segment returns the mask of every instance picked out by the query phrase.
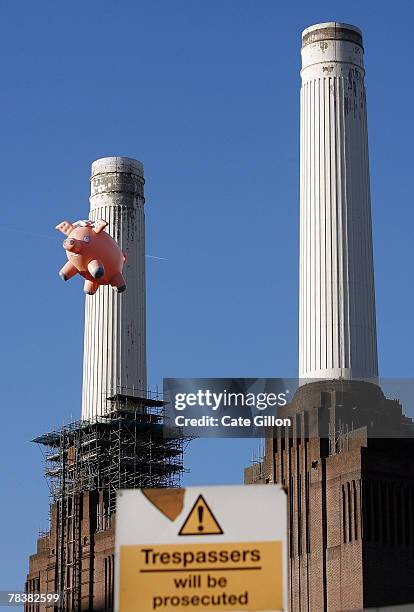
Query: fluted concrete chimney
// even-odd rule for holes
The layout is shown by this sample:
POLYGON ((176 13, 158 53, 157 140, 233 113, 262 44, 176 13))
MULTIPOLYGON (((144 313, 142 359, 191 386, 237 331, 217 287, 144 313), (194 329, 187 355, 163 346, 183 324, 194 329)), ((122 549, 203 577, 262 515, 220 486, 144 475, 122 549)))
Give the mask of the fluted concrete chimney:
POLYGON ((126 280, 127 290, 119 295, 109 286, 100 287, 94 296, 86 296, 85 314, 82 411, 82 420, 94 420, 105 413, 109 405, 106 398, 119 394, 144 396, 146 392, 146 319, 144 187, 143 166, 139 161, 124 157, 110 157, 97 160, 92 165, 90 208, 90 220, 105 219, 110 224, 106 229, 128 256, 123 274, 126 280))
POLYGON ((354 26, 335 22, 314 25, 303 32, 302 41, 301 133, 300 292, 299 378, 376 378, 378 374, 372 240, 366 104, 363 59, 364 52, 361 31, 354 26))

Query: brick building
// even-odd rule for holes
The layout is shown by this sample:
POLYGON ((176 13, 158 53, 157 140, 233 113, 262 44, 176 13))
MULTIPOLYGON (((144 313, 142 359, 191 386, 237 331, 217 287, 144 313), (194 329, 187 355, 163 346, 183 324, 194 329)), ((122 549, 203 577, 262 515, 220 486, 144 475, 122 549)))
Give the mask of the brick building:
POLYGON ((414 603, 414 500, 413 423, 403 415, 399 401, 386 399, 380 388, 370 383, 334 380, 308 383, 299 388, 290 404, 278 411, 281 416, 292 418, 293 430, 280 429, 268 439, 262 468, 247 468, 244 482, 274 482, 283 484, 288 490, 289 526, 289 602, 291 612, 342 612, 380 606, 414 603))
MULTIPOLYGON (((60 573, 65 571, 64 584, 65 602, 60 609, 108 611, 113 609, 114 577, 115 514, 105 515, 104 494, 94 491, 81 493, 72 499, 77 507, 76 511, 70 504, 64 517, 60 516, 60 504, 54 503, 51 507, 51 518, 50 531, 38 539, 36 553, 30 556, 29 571, 26 584, 26 593, 49 593, 58 592, 60 587, 60 573), (61 558, 62 545, 65 549, 65 557, 61 558)), ((29 603, 25 608, 26 612, 37 612, 54 609, 29 603)))
MULTIPOLYGON (((43 446, 46 460, 46 472, 52 495, 50 529, 37 540, 37 552, 30 557, 26 588, 26 593, 62 593, 61 601, 53 610, 77 611, 86 610, 100 611, 113 609, 114 583, 114 547, 116 496, 118 490, 129 488, 168 487, 178 486, 183 468, 183 439, 164 438, 164 401, 119 395, 108 399, 109 406, 99 421, 80 421, 39 437, 35 441, 43 446)), ((27 604, 25 612, 43 612, 53 609, 42 605, 27 604)))

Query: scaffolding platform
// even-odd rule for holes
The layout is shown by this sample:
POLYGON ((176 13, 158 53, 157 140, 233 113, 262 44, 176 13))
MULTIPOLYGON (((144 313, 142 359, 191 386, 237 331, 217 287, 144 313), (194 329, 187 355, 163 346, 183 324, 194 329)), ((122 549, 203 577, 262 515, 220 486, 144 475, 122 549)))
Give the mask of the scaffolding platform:
MULTIPOLYGON (((89 544, 84 544, 82 534, 83 501, 87 492, 95 502, 94 516, 89 525, 96 533, 111 529, 111 519, 116 510, 117 490, 130 488, 179 487, 184 470, 183 463, 184 447, 190 438, 180 437, 169 438, 164 435, 168 424, 164 411, 165 403, 160 397, 150 398, 128 393, 107 393, 105 413, 90 421, 76 421, 35 438, 34 442, 41 446, 45 462, 45 474, 51 492, 51 511, 54 516, 50 531, 43 534, 43 542, 47 540, 48 554, 47 584, 63 595, 59 605, 53 607, 54 612, 90 609, 84 594, 91 579, 84 578, 88 571, 93 571, 94 561, 88 561, 88 555, 95 556, 89 544)), ((108 587, 113 596, 113 573, 112 586, 108 587)))
POLYGON ((115 512, 116 492, 121 489, 130 488, 175 487, 179 486, 184 469, 183 464, 183 451, 187 438, 167 438, 163 435, 166 424, 163 400, 117 393, 107 398, 108 410, 93 421, 77 421, 64 426, 58 430, 46 433, 33 440, 42 447, 45 461, 45 474, 49 483, 52 501, 56 501, 86 491, 104 491, 108 494, 109 513, 115 512))

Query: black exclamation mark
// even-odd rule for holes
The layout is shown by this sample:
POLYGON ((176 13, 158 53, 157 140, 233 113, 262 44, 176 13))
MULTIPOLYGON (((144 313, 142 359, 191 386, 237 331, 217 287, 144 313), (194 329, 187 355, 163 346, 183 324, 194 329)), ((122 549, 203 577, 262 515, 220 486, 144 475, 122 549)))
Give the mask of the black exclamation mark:
POLYGON ((201 506, 199 506, 197 510, 198 510, 198 516, 199 522, 198 531, 200 531, 200 532, 204 530, 204 528, 202 524, 203 520, 203 516, 204 508, 201 506))

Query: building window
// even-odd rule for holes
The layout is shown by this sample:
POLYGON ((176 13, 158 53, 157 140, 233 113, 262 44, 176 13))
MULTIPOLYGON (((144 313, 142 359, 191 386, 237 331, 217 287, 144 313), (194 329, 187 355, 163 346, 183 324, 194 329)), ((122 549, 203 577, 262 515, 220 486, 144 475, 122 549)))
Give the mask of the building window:
POLYGON ((289 515, 289 543, 290 557, 293 558, 294 556, 294 516, 293 497, 294 493, 293 486, 293 479, 294 478, 290 477, 289 482, 290 485, 288 491, 289 515))
POLYGON ((310 527, 309 523, 310 519, 310 472, 307 472, 306 477, 305 503, 306 521, 306 550, 307 554, 310 554, 310 527))
POLYGON ((297 479, 297 510, 298 532, 298 556, 302 556, 302 478, 301 474, 298 474, 297 479))
POLYGON ((109 610, 113 610, 114 584, 114 555, 110 555, 104 558, 104 597, 105 609, 109 610))
POLYGON ((342 484, 341 488, 342 498, 342 524, 343 538, 343 542, 346 543, 347 541, 347 537, 346 516, 346 497, 345 488, 343 484, 342 484))
POLYGON ((360 513, 359 492, 359 483, 354 480, 341 485, 341 497, 342 519, 342 539, 344 543, 347 543, 358 540, 359 534, 359 517, 360 513))
POLYGON ((359 513, 358 494, 357 485, 355 481, 355 480, 352 481, 353 499, 353 504, 354 526, 354 539, 358 541, 358 517, 359 513))
POLYGON ((346 484, 347 510, 347 524, 348 528, 347 532, 348 538, 348 542, 351 542, 353 538, 352 537, 352 522, 351 518, 352 516, 351 495, 350 483, 348 481, 346 484))

